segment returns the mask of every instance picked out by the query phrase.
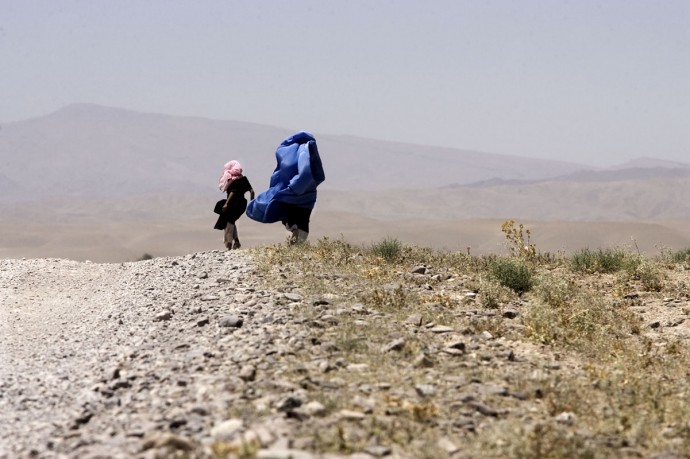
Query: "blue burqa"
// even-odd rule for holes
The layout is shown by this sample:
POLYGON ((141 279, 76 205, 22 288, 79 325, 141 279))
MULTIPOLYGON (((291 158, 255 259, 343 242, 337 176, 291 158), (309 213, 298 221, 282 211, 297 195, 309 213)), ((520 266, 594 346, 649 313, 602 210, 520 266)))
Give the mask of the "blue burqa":
POLYGON ((248 204, 246 213, 251 219, 264 223, 271 223, 287 220, 287 213, 286 204, 313 209, 317 196, 316 187, 325 180, 325 176, 315 139, 309 132, 300 131, 287 138, 280 144, 275 153, 277 161, 277 166, 272 175, 270 181, 269 189, 261 193, 248 204))

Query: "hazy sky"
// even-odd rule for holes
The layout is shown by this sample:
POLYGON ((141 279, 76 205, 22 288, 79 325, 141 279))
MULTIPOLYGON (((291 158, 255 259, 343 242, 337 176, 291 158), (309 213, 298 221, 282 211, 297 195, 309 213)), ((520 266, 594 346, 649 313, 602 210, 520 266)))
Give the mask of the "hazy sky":
POLYGON ((609 166, 639 156, 690 162, 690 0, 473 0, 244 0, 0 0, 0 121, 9 122, 42 115, 74 102, 87 102, 142 111, 254 122, 327 134, 343 134, 609 166))

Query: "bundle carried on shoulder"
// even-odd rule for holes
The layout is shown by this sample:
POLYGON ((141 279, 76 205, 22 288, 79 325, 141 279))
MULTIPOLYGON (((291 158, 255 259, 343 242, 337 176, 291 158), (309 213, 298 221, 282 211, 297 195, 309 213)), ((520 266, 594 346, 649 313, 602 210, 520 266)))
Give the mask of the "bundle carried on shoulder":
POLYGON ((269 189, 261 193, 248 205, 246 213, 253 220, 264 223, 272 223, 284 220, 286 216, 285 204, 312 209, 316 202, 318 185, 326 179, 314 136, 306 131, 300 131, 285 139, 278 147, 275 153, 277 166, 271 177, 269 189))

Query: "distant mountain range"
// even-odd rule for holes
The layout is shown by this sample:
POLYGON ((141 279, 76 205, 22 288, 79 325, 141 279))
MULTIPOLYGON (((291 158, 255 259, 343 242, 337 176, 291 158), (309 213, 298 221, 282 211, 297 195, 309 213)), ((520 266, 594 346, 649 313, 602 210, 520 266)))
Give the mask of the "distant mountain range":
MULTIPOLYGON (((279 143, 295 131, 286 129, 249 123, 143 113, 86 104, 70 105, 47 116, 6 124, 0 132, 0 173, 7 178, 1 184, 4 193, 65 194, 76 196, 116 196, 158 191, 200 192, 214 189, 223 164, 231 159, 239 159, 256 188, 265 186, 275 166, 274 152, 279 143)), ((315 133, 327 175, 324 189, 351 190, 421 189, 454 184, 462 185, 489 179, 516 180, 537 180, 592 169, 583 165, 436 147, 389 142, 348 136, 335 136, 315 133)))
MULTIPOLYGON (((0 202, 4 216, 27 217, 16 202, 41 201, 30 209, 49 216, 53 211, 79 219, 103 209, 102 203, 108 202, 108 212, 117 210, 118 218, 165 216, 177 218, 207 214, 207 203, 220 197, 216 184, 224 163, 231 159, 240 160, 257 193, 266 188, 275 164, 274 151, 278 144, 295 130, 249 123, 152 114, 79 103, 42 117, 5 124, 0 131, 0 202)), ((335 136, 315 132, 328 180, 320 187, 319 209, 385 219, 422 218, 426 219, 523 218, 546 220, 634 220, 690 218, 690 164, 641 158, 613 168, 597 169, 586 165, 454 149, 382 141, 348 136, 335 136)))

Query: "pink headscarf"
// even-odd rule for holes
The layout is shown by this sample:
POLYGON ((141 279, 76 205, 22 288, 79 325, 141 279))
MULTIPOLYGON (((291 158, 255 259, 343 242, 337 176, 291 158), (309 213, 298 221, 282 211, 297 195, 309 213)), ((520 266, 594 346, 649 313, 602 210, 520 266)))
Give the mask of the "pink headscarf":
POLYGON ((225 164, 224 171, 219 180, 219 189, 222 191, 226 191, 231 183, 235 180, 242 177, 243 170, 239 162, 235 160, 232 160, 225 164))

